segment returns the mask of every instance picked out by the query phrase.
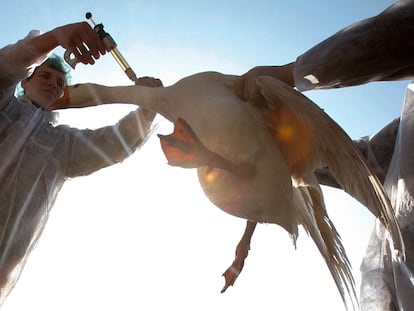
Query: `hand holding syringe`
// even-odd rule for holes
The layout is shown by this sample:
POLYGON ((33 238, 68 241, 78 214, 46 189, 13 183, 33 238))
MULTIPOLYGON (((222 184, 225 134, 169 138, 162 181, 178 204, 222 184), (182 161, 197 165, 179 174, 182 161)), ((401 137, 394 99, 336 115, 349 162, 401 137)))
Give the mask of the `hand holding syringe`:
MULTIPOLYGON (((111 53, 122 69, 131 81, 136 82, 137 78, 136 74, 119 51, 116 44, 111 35, 104 31, 104 27, 102 23, 96 24, 92 17, 92 15, 89 11, 86 15, 86 19, 90 20, 94 26, 95 31, 104 45, 106 50, 111 53)), ((64 58, 67 63, 74 69, 79 61, 76 57, 72 57, 73 55, 72 51, 68 50, 64 54, 64 58)))
MULTIPOLYGON (((107 51, 111 53, 122 69, 131 81, 132 81, 137 85, 142 85, 150 87, 163 87, 161 80, 148 77, 143 77, 138 79, 135 73, 122 55, 117 48, 117 45, 113 39, 108 33, 104 31, 104 27, 102 23, 96 24, 92 17, 92 15, 89 11, 86 15, 86 19, 90 20, 94 26, 94 30, 98 35, 104 46, 107 51)), ((80 61, 74 56, 72 51, 66 50, 64 54, 64 58, 67 63, 74 69, 80 61)), ((140 114, 146 122, 152 122, 156 114, 154 112, 144 109, 140 109, 140 114)), ((62 100, 57 102, 51 109, 56 109, 71 108, 71 105, 66 101, 67 99, 63 98, 62 100)))

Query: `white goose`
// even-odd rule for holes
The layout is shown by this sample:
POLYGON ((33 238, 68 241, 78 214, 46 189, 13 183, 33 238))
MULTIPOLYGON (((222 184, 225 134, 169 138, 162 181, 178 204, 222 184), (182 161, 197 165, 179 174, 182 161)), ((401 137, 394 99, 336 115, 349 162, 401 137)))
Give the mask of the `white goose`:
POLYGON ((246 231, 237 248, 235 261, 225 273, 226 283, 223 291, 234 282, 242 268, 256 223, 275 223, 285 228, 295 242, 298 235, 298 225, 302 225, 312 238, 324 258, 346 306, 349 297, 355 309, 356 295, 350 265, 338 234, 326 211, 320 186, 314 174, 317 168, 327 165, 343 189, 362 203, 376 216, 380 218, 390 233, 397 254, 404 256, 404 246, 393 210, 381 185, 347 135, 335 122, 316 105, 303 95, 276 79, 266 76, 259 77, 256 82, 263 96, 261 101, 252 103, 241 100, 234 92, 234 84, 238 76, 226 75, 215 72, 205 72, 184 78, 172 86, 161 88, 153 88, 141 86, 127 86, 109 87, 93 84, 82 84, 69 87, 63 100, 57 103, 54 108, 81 107, 112 103, 132 103, 160 114, 175 124, 174 134, 167 136, 160 136, 163 149, 171 165, 197 168, 199 181, 207 197, 218 207, 228 213, 248 220, 246 231))

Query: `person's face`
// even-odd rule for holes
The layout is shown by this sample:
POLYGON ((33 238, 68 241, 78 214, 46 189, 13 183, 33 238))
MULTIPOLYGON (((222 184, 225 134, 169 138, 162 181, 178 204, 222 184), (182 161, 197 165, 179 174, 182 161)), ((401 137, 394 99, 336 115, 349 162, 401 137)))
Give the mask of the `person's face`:
POLYGON ((33 74, 28 78, 22 81, 22 86, 25 91, 25 95, 37 105, 45 110, 63 96, 65 84, 65 74, 58 70, 47 64, 44 64, 38 67, 37 67, 33 74))

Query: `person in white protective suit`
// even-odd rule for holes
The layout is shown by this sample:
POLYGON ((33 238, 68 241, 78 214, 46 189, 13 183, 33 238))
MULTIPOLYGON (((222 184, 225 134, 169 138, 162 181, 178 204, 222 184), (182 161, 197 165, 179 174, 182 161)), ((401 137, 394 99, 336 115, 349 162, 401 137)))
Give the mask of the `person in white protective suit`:
MULTIPOLYGON (((236 86, 239 97, 253 99, 261 94, 255 84, 256 76, 269 75, 279 79, 301 91, 347 87, 375 81, 414 80, 414 0, 396 2, 379 15, 358 22, 343 29, 307 51, 293 62, 282 66, 260 66, 253 68, 243 75, 236 86)), ((374 136, 363 138, 355 142, 366 157, 384 185, 393 205, 401 227, 406 247, 406 261, 401 263, 393 260, 384 229, 377 220, 361 266, 362 280, 360 295, 360 310, 392 311, 397 310, 414 310, 414 83, 410 83, 407 88, 400 118, 395 119, 374 136)), ((322 184, 339 187, 326 168, 318 172, 318 179, 322 184)))
MULTIPOLYGON (((0 306, 17 281, 28 255, 34 246, 41 233, 57 195, 63 184, 69 178, 86 175, 123 160, 134 152, 148 137, 155 114, 141 109, 130 112, 115 125, 92 130, 83 130, 55 124, 56 113, 48 112, 48 107, 63 95, 66 82, 66 72, 63 61, 55 58, 48 58, 48 53, 58 46, 74 51, 75 56, 84 64, 94 64, 96 59, 105 53, 105 49, 97 35, 87 23, 77 23, 56 28, 43 34, 32 30, 24 39, 0 49, 0 286, 0 306), (16 86, 20 80, 25 94, 19 97, 14 96, 16 86)), ((160 80, 146 77, 138 80, 137 84, 153 87, 163 86, 160 80)))

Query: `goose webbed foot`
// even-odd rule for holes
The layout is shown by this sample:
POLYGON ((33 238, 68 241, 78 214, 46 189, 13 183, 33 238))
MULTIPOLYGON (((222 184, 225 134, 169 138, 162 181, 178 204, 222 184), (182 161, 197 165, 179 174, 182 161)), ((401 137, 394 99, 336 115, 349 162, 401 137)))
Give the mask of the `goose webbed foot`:
POLYGON ((254 165, 246 163, 235 164, 216 153, 206 148, 186 121, 179 117, 174 123, 174 130, 172 134, 168 135, 158 135, 161 141, 161 145, 164 152, 170 165, 183 167, 184 168, 196 168, 206 166, 226 170, 240 177, 249 178, 254 176, 254 165))
POLYGON ((244 233, 236 248, 236 253, 235 258, 233 262, 229 268, 225 271, 223 275, 225 278, 225 284, 221 292, 222 294, 226 291, 229 286, 233 286, 235 281, 241 272, 243 268, 245 259, 247 258, 250 247, 251 238, 254 232, 257 222, 247 221, 246 228, 244 233))

